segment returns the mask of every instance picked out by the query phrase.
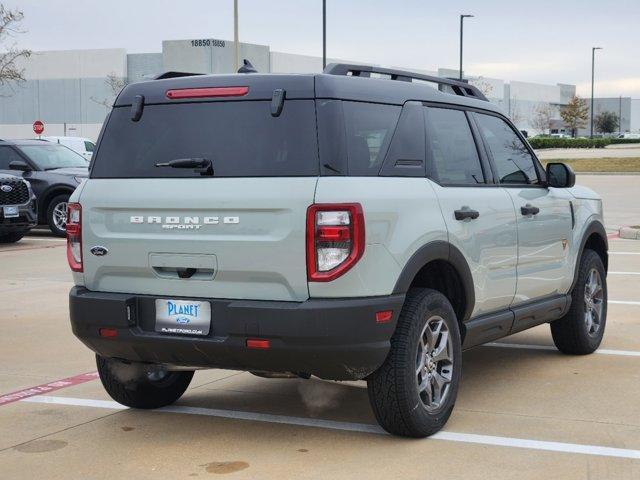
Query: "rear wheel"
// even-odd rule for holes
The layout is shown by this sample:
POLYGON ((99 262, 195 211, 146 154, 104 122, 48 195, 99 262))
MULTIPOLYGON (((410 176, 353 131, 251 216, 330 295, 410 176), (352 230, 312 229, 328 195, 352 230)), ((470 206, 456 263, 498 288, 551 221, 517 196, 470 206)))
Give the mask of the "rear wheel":
POLYGON ((600 345, 605 331, 607 308, 607 296, 606 273, 600 256, 593 250, 585 249, 581 257, 577 280, 572 293, 572 304, 567 314, 561 319, 555 321, 550 324, 553 340, 557 348, 563 353, 581 355, 593 353, 600 345))
POLYGON ((172 404, 181 397, 186 390, 193 376, 194 371, 168 371, 157 366, 144 364, 126 363, 117 360, 109 359, 96 355, 96 360, 100 379, 107 393, 117 402, 132 408, 145 409, 151 409, 158 408, 172 404))
POLYGON ((368 378, 368 389, 371 406, 380 425, 387 431, 393 434, 411 437, 422 437, 434 434, 445 425, 453 409, 457 394, 461 370, 461 343, 458 322, 454 311, 448 299, 439 292, 428 289, 414 289, 409 292, 402 310, 396 330, 391 340, 391 349, 384 364, 368 378))
POLYGON ((4 244, 13 243, 17 242, 22 239, 25 234, 25 232, 21 232, 17 233, 14 233, 0 234, 0 244, 4 244))
POLYGON ((66 193, 55 197, 51 200, 47 208, 47 222, 52 232, 57 236, 63 237, 66 236, 67 209, 69 197, 66 193))

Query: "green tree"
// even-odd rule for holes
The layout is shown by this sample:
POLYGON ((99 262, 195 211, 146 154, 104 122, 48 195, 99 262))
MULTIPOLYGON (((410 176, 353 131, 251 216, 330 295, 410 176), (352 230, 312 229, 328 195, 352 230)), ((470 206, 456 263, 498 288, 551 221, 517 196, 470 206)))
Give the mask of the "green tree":
POLYGON ((614 112, 608 111, 603 112, 595 116, 594 121, 594 127, 597 132, 609 134, 617 131, 619 124, 618 116, 614 112))
POLYGON ((560 115, 567 126, 571 129, 574 138, 578 129, 586 126, 589 115, 589 108, 586 101, 575 94, 567 105, 563 106, 560 111, 560 115))
POLYGON ((19 10, 10 10, 0 3, 0 87, 24 81, 24 68, 20 68, 19 64, 19 60, 29 58, 31 54, 31 50, 19 49, 14 41, 11 41, 16 34, 25 33, 19 26, 24 17, 23 13, 19 10))

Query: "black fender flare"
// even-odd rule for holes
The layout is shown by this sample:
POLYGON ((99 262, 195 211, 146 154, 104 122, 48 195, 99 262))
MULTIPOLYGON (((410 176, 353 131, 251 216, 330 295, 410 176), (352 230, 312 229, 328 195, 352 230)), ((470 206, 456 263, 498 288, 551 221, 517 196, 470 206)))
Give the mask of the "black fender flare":
MULTIPOLYGON (((569 292, 573 291, 578 277, 578 272, 583 252, 587 241, 590 236, 595 233, 601 238, 605 245, 606 252, 608 252, 608 239, 605 227, 599 220, 594 220, 586 228, 582 236, 574 270, 573 280, 569 292)), ((608 253, 607 258, 603 263, 605 264, 605 271, 608 270, 608 253)))
POLYGON ((461 251, 449 243, 444 241, 434 241, 426 244, 419 248, 410 258, 404 267, 396 282, 393 292, 395 294, 406 294, 410 286, 417 274, 424 266, 433 261, 438 260, 446 261, 452 265, 458 274, 461 280, 465 298, 465 309, 463 317, 459 320, 464 323, 471 317, 475 304, 475 291, 473 279, 471 271, 465 258, 461 251))

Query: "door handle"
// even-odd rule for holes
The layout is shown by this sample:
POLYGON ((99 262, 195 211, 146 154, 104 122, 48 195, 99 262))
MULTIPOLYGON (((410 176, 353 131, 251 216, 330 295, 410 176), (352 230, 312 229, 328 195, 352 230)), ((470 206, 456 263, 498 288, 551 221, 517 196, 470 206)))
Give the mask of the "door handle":
POLYGON ((470 208, 465 206, 458 210, 454 210, 455 219, 458 220, 472 219, 473 220, 478 218, 479 216, 479 212, 475 210, 470 209, 470 208))
POLYGON ((528 216, 531 215, 536 215, 539 213, 540 209, 537 207, 533 206, 530 204, 526 204, 526 205, 521 207, 521 211, 522 215, 528 216))

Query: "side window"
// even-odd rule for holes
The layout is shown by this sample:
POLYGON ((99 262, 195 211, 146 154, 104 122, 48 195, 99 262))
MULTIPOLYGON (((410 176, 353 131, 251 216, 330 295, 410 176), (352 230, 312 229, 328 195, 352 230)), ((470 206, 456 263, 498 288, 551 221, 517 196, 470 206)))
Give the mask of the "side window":
POLYGON ((94 152, 95 146, 92 142, 86 141, 84 141, 84 145, 86 153, 87 152, 94 152))
POLYGON ((0 170, 10 170, 9 164, 13 161, 18 161, 23 159, 10 147, 6 146, 0 146, 0 170))
POLYGON ((465 112, 460 110, 430 107, 425 109, 428 149, 430 154, 432 174, 441 184, 456 185, 472 185, 485 183, 484 177, 476 145, 465 112))
POLYGON ((343 106, 347 145, 348 167, 349 175, 356 176, 377 176, 388 148, 401 112, 401 107, 397 106, 344 101, 343 106))
POLYGON ((500 182, 504 184, 538 184, 539 180, 534 160, 527 148, 507 122, 496 116, 481 114, 476 114, 477 123, 494 162, 500 182))

